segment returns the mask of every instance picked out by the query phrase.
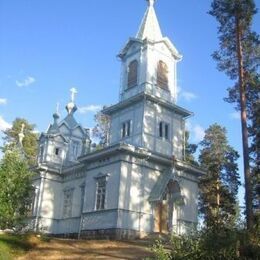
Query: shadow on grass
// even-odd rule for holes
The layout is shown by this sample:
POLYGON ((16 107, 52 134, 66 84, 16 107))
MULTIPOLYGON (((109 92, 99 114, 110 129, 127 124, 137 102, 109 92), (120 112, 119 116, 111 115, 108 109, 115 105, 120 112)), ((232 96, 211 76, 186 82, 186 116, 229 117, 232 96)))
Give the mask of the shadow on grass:
POLYGON ((21 251, 27 251, 33 248, 34 247, 34 243, 31 243, 29 237, 30 236, 25 235, 7 234, 2 234, 4 235, 0 235, 0 247, 1 249, 1 245, 10 249, 10 250, 21 251))

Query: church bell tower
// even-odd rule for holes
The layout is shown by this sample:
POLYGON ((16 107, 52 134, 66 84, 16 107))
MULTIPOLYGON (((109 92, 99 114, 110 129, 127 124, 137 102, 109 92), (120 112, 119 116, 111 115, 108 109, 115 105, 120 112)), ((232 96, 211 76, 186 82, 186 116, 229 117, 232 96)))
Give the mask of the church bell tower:
POLYGON ((119 103, 104 110, 104 113, 110 115, 111 119, 110 144, 112 145, 121 142, 145 149, 152 152, 171 157, 174 156, 178 159, 183 160, 185 124, 185 118, 191 115, 190 112, 176 105, 177 97, 177 64, 182 57, 174 45, 168 38, 163 36, 154 8, 155 0, 147 0, 148 5, 140 26, 138 31, 135 37, 129 39, 126 45, 120 52, 118 56, 121 60, 121 78, 119 103))
POLYGON ((154 8, 155 0, 149 0, 147 9, 144 16, 138 31, 134 38, 130 38, 126 45, 120 52, 119 56, 122 62, 122 75, 120 95, 121 101, 129 98, 138 93, 143 92, 151 94, 170 102, 175 103, 177 98, 176 81, 176 68, 177 62, 181 60, 181 56, 173 44, 167 37, 163 37, 157 17, 154 8))

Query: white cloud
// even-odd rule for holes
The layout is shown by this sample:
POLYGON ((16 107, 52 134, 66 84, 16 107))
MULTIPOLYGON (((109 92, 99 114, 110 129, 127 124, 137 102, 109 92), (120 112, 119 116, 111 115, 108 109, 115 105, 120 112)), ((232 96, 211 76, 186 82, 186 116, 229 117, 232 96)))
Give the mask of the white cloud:
POLYGON ((7 104, 7 99, 5 98, 0 98, 0 105, 4 105, 7 104))
POLYGON ((186 130, 191 131, 192 129, 192 124, 190 120, 188 120, 190 119, 186 120, 185 126, 186 130))
POLYGON ((199 142, 202 141, 205 135, 205 131, 203 127, 198 124, 197 124, 192 128, 193 136, 194 136, 194 140, 195 142, 199 142))
POLYGON ((197 98, 197 96, 193 93, 188 91, 180 90, 180 97, 184 99, 184 100, 189 102, 190 101, 197 98))
POLYGON ((181 88, 178 84, 177 86, 177 95, 179 95, 181 91, 181 88))
POLYGON ((180 98, 186 100, 184 101, 190 102, 192 100, 197 98, 197 95, 189 91, 187 91, 183 89, 179 86, 177 86, 177 94, 180 98))
POLYGON ((12 125, 10 124, 6 121, 4 119, 1 115, 0 117, 0 130, 3 131, 9 128, 11 128, 12 125))
POLYGON ((190 135, 190 139, 195 143, 198 143, 203 140, 203 139, 205 135, 205 130, 201 125, 197 123, 193 123, 191 120, 187 120, 185 126, 186 130, 189 131, 190 135))
POLYGON ((89 105, 87 106, 79 107, 79 111, 82 115, 83 114, 90 112, 96 112, 102 109, 102 106, 100 105, 89 105))
POLYGON ((229 114, 230 118, 238 120, 240 119, 240 113, 238 110, 237 112, 233 112, 229 114))
POLYGON ((33 132, 35 134, 40 134, 40 131, 38 129, 34 129, 33 132))
POLYGON ((16 85, 19 87, 26 87, 32 85, 36 80, 34 77, 30 76, 26 77, 24 80, 18 81, 20 80, 16 80, 16 85))

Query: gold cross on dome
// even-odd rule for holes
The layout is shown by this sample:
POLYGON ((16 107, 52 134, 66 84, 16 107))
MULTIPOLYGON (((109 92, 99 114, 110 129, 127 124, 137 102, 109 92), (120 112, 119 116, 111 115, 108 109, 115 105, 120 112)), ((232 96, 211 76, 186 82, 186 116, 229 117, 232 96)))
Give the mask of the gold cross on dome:
POLYGON ((56 113, 59 114, 59 110, 60 106, 59 102, 57 102, 56 107, 56 113))
POLYGON ((75 94, 76 96, 77 92, 76 88, 72 88, 70 89, 71 95, 71 102, 73 102, 74 104, 75 98, 75 94))

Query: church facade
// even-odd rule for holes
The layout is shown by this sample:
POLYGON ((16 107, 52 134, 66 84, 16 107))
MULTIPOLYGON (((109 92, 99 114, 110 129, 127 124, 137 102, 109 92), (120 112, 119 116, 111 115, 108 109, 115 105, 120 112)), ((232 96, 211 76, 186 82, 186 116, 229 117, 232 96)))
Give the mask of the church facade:
POLYGON ((198 179, 204 172, 185 163, 184 149, 185 137, 185 119, 193 114, 183 108, 176 105, 177 92, 176 87, 176 68, 181 56, 173 44, 168 38, 163 36, 155 13, 153 0, 149 0, 147 9, 136 37, 130 38, 118 56, 121 60, 122 72, 120 87, 120 97, 118 103, 103 110, 110 120, 110 129, 106 146, 99 150, 94 150, 91 145, 91 140, 89 130, 82 127, 75 119, 75 113, 77 109, 75 102, 75 89, 72 89, 71 101, 66 106, 67 116, 61 120, 56 112, 53 116, 54 120, 46 132, 41 134, 39 141, 38 165, 35 169, 36 175, 34 179, 35 197, 32 211, 31 228, 35 230, 58 236, 75 236, 83 238, 103 237, 101 238, 137 238, 156 232, 165 233, 174 232, 179 234, 186 232, 197 224, 197 211, 198 179))

